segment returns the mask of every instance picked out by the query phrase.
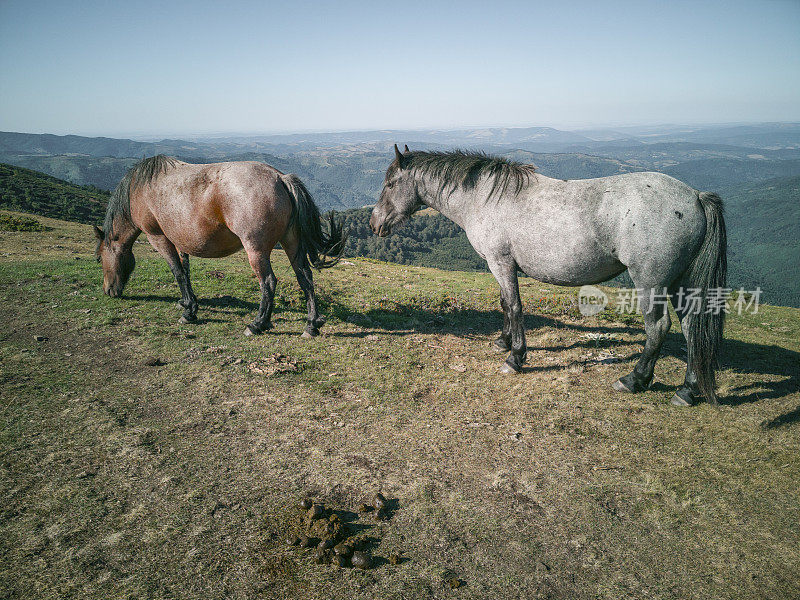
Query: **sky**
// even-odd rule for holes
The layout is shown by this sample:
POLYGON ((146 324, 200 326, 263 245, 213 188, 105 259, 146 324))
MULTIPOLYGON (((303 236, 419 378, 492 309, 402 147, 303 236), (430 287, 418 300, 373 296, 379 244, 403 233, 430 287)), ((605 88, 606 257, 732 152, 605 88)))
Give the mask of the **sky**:
POLYGON ((213 2, 18 1, 0 0, 0 131, 93 135, 160 135, 520 126, 580 127, 672 123, 688 124, 734 122, 800 121, 800 0, 588 1, 509 2, 494 0, 358 2, 347 1, 213 2))

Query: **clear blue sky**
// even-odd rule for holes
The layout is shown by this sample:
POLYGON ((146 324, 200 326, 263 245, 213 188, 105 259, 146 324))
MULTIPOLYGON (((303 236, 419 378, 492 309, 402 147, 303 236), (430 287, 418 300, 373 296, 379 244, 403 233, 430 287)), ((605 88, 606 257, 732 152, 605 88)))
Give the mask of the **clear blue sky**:
POLYGON ((495 0, 362 2, 224 2, 0 1, 0 130, 90 134, 171 134, 438 127, 547 125, 565 128, 592 125, 800 120, 800 0, 668 1, 504 2, 495 0))

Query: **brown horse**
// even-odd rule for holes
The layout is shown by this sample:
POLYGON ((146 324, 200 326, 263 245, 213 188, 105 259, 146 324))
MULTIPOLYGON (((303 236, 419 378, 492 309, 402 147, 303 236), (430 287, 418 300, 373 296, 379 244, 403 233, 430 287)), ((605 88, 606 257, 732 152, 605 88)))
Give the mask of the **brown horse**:
POLYGON ((161 155, 143 160, 129 170, 110 198, 103 228, 94 227, 97 239, 96 256, 103 267, 105 293, 113 297, 121 295, 135 264, 132 246, 143 230, 152 245, 166 260, 180 288, 184 310, 180 323, 197 321, 198 302, 190 284, 189 255, 208 258, 226 256, 244 248, 261 288, 262 296, 257 316, 245 331, 245 335, 255 335, 269 329, 277 280, 270 263, 270 253, 279 241, 290 261, 307 302, 308 322, 302 337, 315 337, 324 321, 317 311, 310 262, 318 269, 334 266, 341 256, 346 238, 331 212, 328 217, 329 233, 323 231, 320 214, 304 184, 294 174, 283 174, 271 166, 256 162, 233 162, 195 165, 161 155))

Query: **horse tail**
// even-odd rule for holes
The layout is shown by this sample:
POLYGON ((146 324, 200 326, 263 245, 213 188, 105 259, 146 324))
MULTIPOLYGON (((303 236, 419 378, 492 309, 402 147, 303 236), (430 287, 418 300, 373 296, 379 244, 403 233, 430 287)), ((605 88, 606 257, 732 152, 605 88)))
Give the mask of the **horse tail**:
POLYGON ((295 174, 281 174, 280 178, 287 190, 292 201, 292 215, 289 226, 297 225, 300 241, 300 251, 305 253, 314 267, 318 269, 333 267, 340 259, 344 250, 347 236, 343 231, 343 220, 336 221, 334 211, 329 212, 325 217, 321 217, 318 209, 309 192, 301 180, 295 174), (328 221, 328 232, 323 232, 322 220, 328 221))
POLYGON ((684 280, 690 287, 702 289, 702 301, 700 310, 694 310, 687 315, 688 325, 687 341, 690 366, 696 375, 698 389, 712 404, 718 404, 718 399, 716 394, 714 369, 718 367, 718 355, 722 341, 725 315, 725 311, 716 306, 709 310, 708 303, 709 290, 725 288, 727 273, 727 238, 722 199, 716 194, 708 192, 699 192, 699 201, 704 211, 706 219, 706 230, 705 237, 698 253, 690 265, 684 280))

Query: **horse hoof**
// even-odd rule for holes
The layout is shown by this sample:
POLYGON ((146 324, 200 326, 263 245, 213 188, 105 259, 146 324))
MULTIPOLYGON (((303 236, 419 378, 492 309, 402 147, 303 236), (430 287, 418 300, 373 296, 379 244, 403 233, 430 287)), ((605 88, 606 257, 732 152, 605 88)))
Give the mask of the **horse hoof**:
POLYGON ((513 366, 505 362, 501 367, 501 373, 506 374, 517 374, 521 372, 521 368, 513 366))
POLYGON ((627 387, 621 380, 618 380, 612 384, 613 390, 624 393, 634 393, 634 391, 627 387))
POLYGON ((676 394, 671 399, 670 403, 675 406, 686 407, 690 407, 694 405, 676 394))
POLYGON ((183 325, 193 323, 197 321, 197 317, 188 318, 185 316, 181 316, 178 321, 178 323, 183 325))
POLYGON ((244 335, 249 337, 258 335, 259 332, 255 331, 250 325, 247 325, 244 331, 244 335))
POLYGON ((690 407, 694 405, 694 398, 692 392, 685 388, 679 388, 674 395, 671 400, 671 404, 675 406, 686 407, 690 407))
POLYGON ((311 339, 315 338, 318 334, 319 333, 312 333, 307 330, 302 333, 300 337, 303 339, 311 339))

